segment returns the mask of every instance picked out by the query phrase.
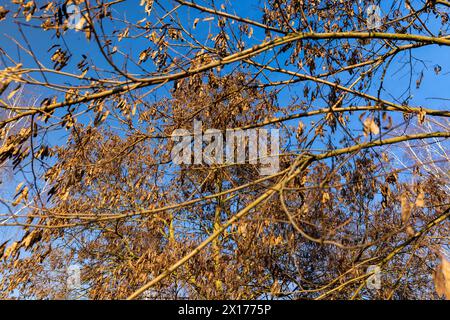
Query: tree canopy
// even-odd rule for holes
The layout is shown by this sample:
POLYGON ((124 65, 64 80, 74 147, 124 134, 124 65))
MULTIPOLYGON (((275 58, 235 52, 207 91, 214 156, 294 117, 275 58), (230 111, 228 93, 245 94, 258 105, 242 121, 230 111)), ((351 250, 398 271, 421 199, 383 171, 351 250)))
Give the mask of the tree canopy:
POLYGON ((13 0, 0 6, 0 199, 0 298, 58 299, 68 297, 67 267, 77 265, 80 269, 79 296, 90 299, 273 299, 450 299, 449 229, 450 225, 449 108, 450 49, 449 0, 378 1, 334 0, 274 0, 252 1, 205 0, 60 0, 13 0), (227 132, 253 132, 259 135, 257 157, 251 160, 251 137, 243 138, 246 161, 209 162, 205 154, 189 163, 175 163, 172 152, 179 141, 174 132, 194 133, 199 122, 202 134, 216 134, 216 148, 235 154, 238 143, 225 150, 227 132), (278 170, 262 175, 262 132, 278 132, 263 149, 277 160, 278 170), (382 286, 373 289, 370 282, 376 275, 382 286))

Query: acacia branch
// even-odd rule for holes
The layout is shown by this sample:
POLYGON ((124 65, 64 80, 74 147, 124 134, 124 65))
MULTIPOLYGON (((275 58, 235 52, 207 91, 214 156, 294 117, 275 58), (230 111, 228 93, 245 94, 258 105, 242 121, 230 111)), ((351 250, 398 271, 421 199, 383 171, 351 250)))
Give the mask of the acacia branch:
MULTIPOLYGON (((60 107, 73 105, 107 97, 111 95, 125 93, 136 89, 178 80, 216 68, 221 67, 237 62, 249 59, 262 53, 280 46, 300 40, 342 39, 373 39, 400 40, 424 43, 450 46, 450 40, 446 37, 435 37, 407 34, 368 32, 344 32, 322 33, 302 33, 292 33, 282 37, 277 38, 237 53, 232 54, 222 59, 215 60, 207 64, 197 68, 168 75, 139 79, 137 83, 131 83, 101 92, 75 99, 67 100, 58 103, 50 104, 44 107, 20 113, 15 116, 0 122, 0 128, 11 122, 16 121, 21 118, 27 116, 40 113, 48 113, 60 107)), ((346 88, 336 84, 331 84, 339 89, 346 88)), ((388 105, 397 106, 396 104, 383 102, 388 105)), ((314 77, 303 75, 306 78, 312 79, 314 77)), ((265 66, 268 70, 271 67, 265 66)), ((325 79, 320 81, 325 83, 325 79)))

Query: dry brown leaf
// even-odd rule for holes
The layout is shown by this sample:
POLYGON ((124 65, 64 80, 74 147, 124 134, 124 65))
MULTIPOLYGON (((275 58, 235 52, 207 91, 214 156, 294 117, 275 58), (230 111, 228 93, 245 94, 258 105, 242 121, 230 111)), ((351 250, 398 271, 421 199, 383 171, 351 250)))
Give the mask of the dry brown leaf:
POLYGON ((444 256, 442 259, 441 269, 441 273, 442 271, 445 281, 445 295, 447 300, 450 300, 450 261, 448 261, 444 256))
POLYGON ((19 244, 18 242, 14 242, 11 246, 6 249, 3 256, 4 259, 7 259, 13 256, 14 256, 15 253, 19 246, 19 244))
POLYGON ((443 255, 442 257, 442 261, 441 263, 436 269, 433 273, 433 278, 435 286, 436 293, 437 293, 439 297, 443 297, 444 295, 447 300, 450 300, 450 263, 443 255))
POLYGON ((444 284, 445 280, 441 271, 440 272, 441 266, 440 264, 433 273, 433 278, 436 292, 439 297, 443 296, 445 292, 445 289, 444 284))
POLYGON ((144 9, 147 14, 148 15, 152 14, 151 13, 154 1, 155 0, 141 0, 140 2, 140 6, 145 6, 144 9))
POLYGON ((378 135, 380 131, 379 127, 378 126, 375 122, 373 118, 366 118, 363 124, 364 126, 364 133, 366 136, 370 133, 371 134, 378 135))
POLYGON ((254 30, 253 32, 253 28, 250 27, 249 30, 248 34, 248 38, 251 38, 253 34, 254 30))
POLYGON ((11 90, 11 91, 8 96, 7 99, 12 99, 17 92, 18 92, 21 87, 20 83, 15 89, 11 90))
POLYGON ((26 185, 20 192, 17 196, 17 197, 12 203, 13 206, 17 206, 22 200, 24 200, 26 201, 28 197, 28 188, 26 185))
POLYGON ((22 182, 18 184, 15 190, 16 193, 18 193, 21 188, 22 187, 24 183, 22 182))
POLYGON ((278 295, 281 291, 281 287, 278 281, 279 280, 275 280, 272 286, 271 287, 271 294, 274 295, 278 295))
POLYGON ((408 225, 406 229, 406 233, 411 237, 415 235, 415 231, 411 225, 408 225))
POLYGON ((40 231, 36 230, 34 230, 25 237, 22 241, 22 245, 23 245, 25 249, 27 249, 31 247, 41 239, 42 234, 40 231))
POLYGON ((8 241, 8 240, 6 241, 0 245, 0 259, 2 258, 5 251, 6 245, 8 241))
POLYGON ((8 14, 9 10, 7 10, 2 6, 0 6, 0 21, 5 19, 7 14, 8 14))
POLYGON ((247 234, 247 225, 246 223, 242 223, 238 225, 238 233, 243 235, 245 237, 247 234))
POLYGON ((409 219, 411 215, 411 206, 408 198, 405 192, 401 196, 401 219, 403 223, 406 223, 409 219))
POLYGON ((304 123, 300 121, 298 123, 297 132, 297 136, 299 137, 303 134, 304 130, 304 123))
POLYGON ((147 49, 143 51, 142 51, 139 56, 139 60, 138 64, 142 64, 141 63, 146 61, 148 57, 148 49, 147 49))
POLYGON ((426 112, 421 109, 421 110, 418 115, 418 124, 421 125, 425 122, 426 112))
POLYGON ((424 207, 424 192, 421 190, 416 199, 415 205, 418 207, 424 207))
POLYGON ((196 29, 196 27, 198 23, 200 20, 199 18, 196 18, 193 23, 193 29, 196 29))

